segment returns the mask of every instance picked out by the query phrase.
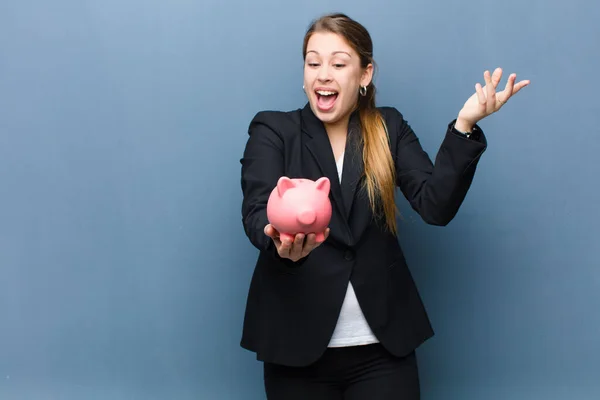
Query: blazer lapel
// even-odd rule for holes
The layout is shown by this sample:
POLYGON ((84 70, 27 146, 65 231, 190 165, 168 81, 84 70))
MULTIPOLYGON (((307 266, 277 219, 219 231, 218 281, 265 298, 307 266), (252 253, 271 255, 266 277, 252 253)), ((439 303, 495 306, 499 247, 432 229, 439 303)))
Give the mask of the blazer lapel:
POLYGON ((331 198, 336 204, 343 216, 347 215, 345 208, 335 160, 332 148, 323 123, 314 115, 308 103, 302 111, 302 131, 309 137, 304 142, 309 151, 312 155, 319 167, 323 176, 329 178, 331 185, 331 198))
POLYGON ((358 183, 361 179, 364 168, 360 126, 358 115, 355 111, 351 116, 349 123, 349 130, 346 142, 344 157, 343 169, 341 187, 342 196, 345 207, 344 212, 345 219, 348 220, 355 196, 358 183))
POLYGON ((345 225, 349 228, 348 221, 358 185, 361 180, 364 169, 360 122, 358 112, 353 112, 350 117, 348 133, 345 149, 341 185, 339 180, 337 168, 332 148, 323 123, 315 116, 308 103, 301 111, 302 129, 303 133, 309 138, 303 141, 319 167, 322 174, 331 180, 331 197, 339 209, 345 225))

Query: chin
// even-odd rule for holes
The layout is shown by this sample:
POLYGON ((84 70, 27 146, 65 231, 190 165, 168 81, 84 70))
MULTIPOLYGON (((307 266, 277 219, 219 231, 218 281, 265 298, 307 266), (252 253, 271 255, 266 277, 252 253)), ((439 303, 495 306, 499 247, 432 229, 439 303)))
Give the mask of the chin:
POLYGON ((326 123, 331 124, 336 122, 340 119, 338 113, 326 112, 317 111, 315 114, 319 120, 320 120, 324 123, 326 123))

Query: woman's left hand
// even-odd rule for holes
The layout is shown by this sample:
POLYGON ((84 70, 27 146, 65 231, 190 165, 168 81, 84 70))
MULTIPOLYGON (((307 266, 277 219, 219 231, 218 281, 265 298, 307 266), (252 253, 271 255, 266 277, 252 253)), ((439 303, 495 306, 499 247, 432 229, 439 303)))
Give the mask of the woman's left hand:
POLYGON ((515 84, 516 76, 514 73, 509 76, 504 90, 496 93, 496 89, 502 77, 502 69, 497 67, 491 76, 489 71, 484 71, 484 77, 486 84, 483 89, 479 82, 475 85, 476 92, 466 101, 457 118, 456 129, 470 131, 477 122, 497 111, 514 95, 531 82, 528 80, 523 80, 515 84))

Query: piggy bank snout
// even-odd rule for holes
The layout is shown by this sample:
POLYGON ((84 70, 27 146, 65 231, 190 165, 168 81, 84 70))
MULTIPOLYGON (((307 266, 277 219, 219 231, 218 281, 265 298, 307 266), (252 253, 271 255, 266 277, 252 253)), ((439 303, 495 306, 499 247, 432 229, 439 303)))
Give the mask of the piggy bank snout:
POLYGON ((309 226, 315 223, 316 219, 316 214, 314 210, 310 209, 306 209, 301 211, 298 213, 297 219, 300 224, 305 226, 309 226))

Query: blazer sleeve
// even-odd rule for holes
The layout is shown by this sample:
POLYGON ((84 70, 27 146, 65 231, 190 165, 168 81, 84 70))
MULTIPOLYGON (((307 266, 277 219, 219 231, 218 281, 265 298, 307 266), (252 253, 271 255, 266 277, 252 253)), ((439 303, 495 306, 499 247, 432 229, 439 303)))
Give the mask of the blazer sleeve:
POLYGON ((439 149, 433 164, 428 155, 423 149, 415 133, 399 111, 394 109, 395 130, 389 134, 396 134, 395 162, 397 179, 397 184, 413 209, 417 212, 426 223, 433 225, 445 226, 452 220, 457 213, 471 185, 479 159, 487 147, 487 141, 483 132, 479 126, 475 126, 471 138, 460 135, 454 130, 454 120, 448 125, 444 139, 439 149))
POLYGON ((264 251, 275 247, 271 239, 264 233, 264 229, 268 222, 266 210, 268 199, 279 178, 284 174, 284 163, 283 140, 277 132, 267 125, 264 114, 259 112, 251 122, 248 131, 249 137, 247 141, 241 162, 241 186, 243 195, 242 206, 242 221, 245 232, 251 243, 258 249, 264 251))

